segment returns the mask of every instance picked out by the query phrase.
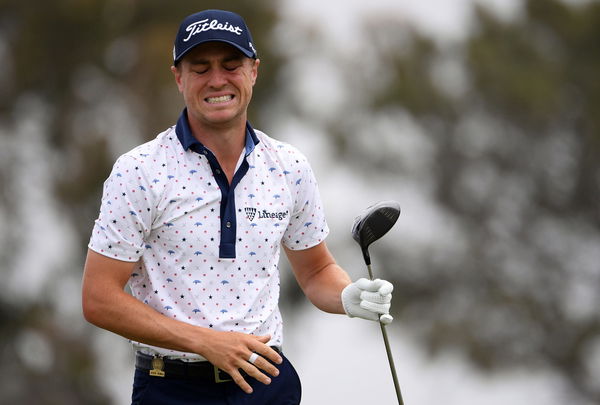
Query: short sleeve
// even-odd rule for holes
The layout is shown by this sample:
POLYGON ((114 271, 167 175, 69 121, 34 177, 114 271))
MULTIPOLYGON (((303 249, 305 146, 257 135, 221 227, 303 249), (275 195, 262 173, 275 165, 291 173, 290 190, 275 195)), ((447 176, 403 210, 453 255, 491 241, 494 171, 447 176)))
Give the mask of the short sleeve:
POLYGON ((293 182, 290 186, 295 194, 294 211, 292 214, 282 242, 288 248, 294 250, 301 250, 313 247, 324 241, 328 234, 329 230, 325 217, 317 182, 312 169, 304 156, 299 161, 299 170, 296 171, 297 175, 293 178, 293 182))
POLYGON ((153 199, 151 183, 144 172, 144 168, 136 158, 128 155, 123 155, 116 162, 110 175, 104 183, 99 217, 95 222, 88 247, 93 250, 105 256, 124 261, 135 262, 141 257, 145 248, 145 238, 150 232, 153 214, 153 199))

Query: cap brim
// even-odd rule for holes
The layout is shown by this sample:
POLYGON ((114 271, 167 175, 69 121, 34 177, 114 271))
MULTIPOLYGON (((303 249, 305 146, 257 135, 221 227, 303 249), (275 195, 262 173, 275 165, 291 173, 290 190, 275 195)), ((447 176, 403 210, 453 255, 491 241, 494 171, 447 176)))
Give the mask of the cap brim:
POLYGON ((225 43, 232 46, 242 52, 246 57, 256 59, 257 57, 255 53, 246 49, 231 41, 226 40, 222 39, 209 39, 195 43, 191 46, 184 50, 174 61, 174 65, 180 62, 186 54, 199 45, 210 42, 220 42, 225 43))

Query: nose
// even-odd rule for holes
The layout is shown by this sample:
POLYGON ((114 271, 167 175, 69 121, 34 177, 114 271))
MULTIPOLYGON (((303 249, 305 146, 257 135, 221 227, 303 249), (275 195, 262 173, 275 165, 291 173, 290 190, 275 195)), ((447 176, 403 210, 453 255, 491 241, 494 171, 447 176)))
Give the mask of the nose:
POLYGON ((208 83, 210 87, 217 88, 222 88, 227 82, 226 73, 223 69, 219 68, 215 69, 211 69, 208 83))

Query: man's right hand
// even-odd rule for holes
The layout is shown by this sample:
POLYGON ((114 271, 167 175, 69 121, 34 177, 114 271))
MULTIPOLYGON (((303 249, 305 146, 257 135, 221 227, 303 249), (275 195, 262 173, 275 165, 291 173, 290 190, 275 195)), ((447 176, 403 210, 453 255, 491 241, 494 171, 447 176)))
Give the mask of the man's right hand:
POLYGON ((283 360, 277 352, 267 345, 271 337, 267 335, 263 336, 257 336, 236 332, 211 331, 211 337, 202 348, 200 354, 217 367, 230 375, 234 382, 245 392, 249 394, 253 391, 251 387, 239 371, 242 370, 248 375, 265 384, 270 384, 271 379, 268 375, 275 377, 279 374, 279 370, 270 362, 281 364, 283 360), (259 356, 251 364, 249 360, 253 352, 259 356))

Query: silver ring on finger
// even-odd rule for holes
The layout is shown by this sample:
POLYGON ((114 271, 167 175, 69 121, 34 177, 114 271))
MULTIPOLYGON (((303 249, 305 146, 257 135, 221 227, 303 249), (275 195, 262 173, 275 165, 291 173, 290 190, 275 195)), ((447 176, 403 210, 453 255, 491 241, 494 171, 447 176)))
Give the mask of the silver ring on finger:
POLYGON ((258 354, 253 352, 250 356, 248 360, 249 363, 254 364, 254 362, 258 359, 259 355, 258 354))

